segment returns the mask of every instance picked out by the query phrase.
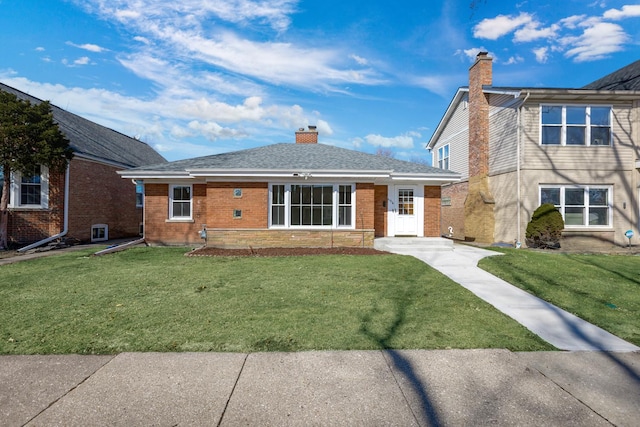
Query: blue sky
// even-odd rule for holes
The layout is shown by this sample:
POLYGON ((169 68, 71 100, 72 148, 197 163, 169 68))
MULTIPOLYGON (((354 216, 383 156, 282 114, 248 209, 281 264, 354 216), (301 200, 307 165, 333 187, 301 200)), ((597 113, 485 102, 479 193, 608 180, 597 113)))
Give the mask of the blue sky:
POLYGON ((314 124, 319 128, 319 142, 372 153, 381 148, 392 151, 396 159, 428 160, 425 146, 458 87, 466 85, 468 69, 479 50, 487 50, 494 58, 494 86, 580 87, 640 58, 640 6, 630 1, 595 0, 531 1, 512 3, 493 0, 414 1, 377 2, 358 0, 0 0, 0 81, 94 121, 149 143, 170 161, 294 140, 294 130, 314 124))

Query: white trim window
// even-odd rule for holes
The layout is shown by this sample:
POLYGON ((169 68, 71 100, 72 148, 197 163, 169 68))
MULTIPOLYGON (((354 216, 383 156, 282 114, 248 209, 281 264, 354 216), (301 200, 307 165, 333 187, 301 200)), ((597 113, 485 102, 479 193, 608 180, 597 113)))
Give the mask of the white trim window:
POLYGON ((612 141, 611 118, 612 110, 611 106, 579 105, 540 105, 540 145, 582 146, 610 146, 612 141))
POLYGON ((192 185, 171 185, 169 195, 169 219, 176 220, 188 220, 192 219, 192 185))
POLYGON ((27 173, 13 172, 11 179, 9 207, 13 208, 36 209, 48 209, 49 179, 49 172, 47 166, 36 166, 33 170, 27 173))
POLYGON ((540 204, 549 203, 554 204, 562 214, 565 224, 565 228, 587 227, 612 228, 612 202, 613 198, 612 194, 613 190, 612 186, 542 185, 540 188, 540 204))
POLYGON ((354 228, 355 220, 355 184, 340 184, 321 183, 317 184, 270 184, 269 226, 275 228, 354 228))
POLYGON ((447 144, 437 149, 439 150, 438 151, 438 167, 441 169, 449 170, 449 144, 447 144))

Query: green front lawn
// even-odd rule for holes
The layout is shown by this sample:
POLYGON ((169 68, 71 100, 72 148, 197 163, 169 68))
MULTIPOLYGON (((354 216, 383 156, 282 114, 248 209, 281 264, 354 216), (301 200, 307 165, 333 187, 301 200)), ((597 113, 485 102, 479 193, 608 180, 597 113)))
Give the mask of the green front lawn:
POLYGON ((67 253, 0 267, 0 354, 113 353, 128 351, 222 351, 233 352, 380 349, 504 348, 526 351, 552 349, 545 342, 444 276, 413 257, 394 255, 370 256, 236 257, 184 257, 185 248, 135 248, 114 254, 94 258, 87 252, 67 253))
POLYGON ((479 266, 489 272, 523 289, 596 325, 629 342, 640 345, 640 257, 631 255, 582 255, 528 250, 500 249, 505 255, 486 258, 480 261, 479 266))

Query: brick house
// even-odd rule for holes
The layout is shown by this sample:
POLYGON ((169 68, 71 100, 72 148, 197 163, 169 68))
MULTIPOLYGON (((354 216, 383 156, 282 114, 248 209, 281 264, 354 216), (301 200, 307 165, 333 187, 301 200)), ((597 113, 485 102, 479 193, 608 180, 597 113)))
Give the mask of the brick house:
MULTIPOLYGON (((28 176, 17 172, 12 173, 9 203, 8 240, 12 244, 26 248, 64 237, 85 242, 135 236, 139 235, 143 216, 141 186, 121 179, 116 172, 124 168, 160 163, 167 161, 147 144, 97 124, 52 105, 53 118, 70 143, 74 155, 65 173, 50 173, 45 166, 40 166, 28 176)), ((21 99, 36 103, 43 101, 0 83, 0 90, 14 94, 21 99)))
POLYGON ((432 151, 434 164, 461 173, 461 181, 443 186, 441 231, 456 238, 486 243, 503 242, 525 244, 526 227, 534 210, 543 203, 553 203, 562 213, 565 223, 563 246, 567 248, 604 247, 630 244, 625 232, 631 229, 638 236, 640 178, 639 174, 640 60, 584 87, 576 89, 527 87, 499 87, 492 84, 492 58, 482 51, 469 71, 469 86, 459 88, 426 147, 432 151))
POLYGON ((308 130, 302 129, 296 133, 296 143, 282 143, 222 154, 135 168, 119 172, 123 178, 144 181, 145 214, 144 225, 146 243, 158 245, 202 245, 201 231, 206 230, 208 246, 235 248, 258 247, 322 247, 373 246, 374 237, 391 236, 440 236, 440 185, 459 179, 457 173, 415 163, 319 144, 316 128, 311 125, 308 130))

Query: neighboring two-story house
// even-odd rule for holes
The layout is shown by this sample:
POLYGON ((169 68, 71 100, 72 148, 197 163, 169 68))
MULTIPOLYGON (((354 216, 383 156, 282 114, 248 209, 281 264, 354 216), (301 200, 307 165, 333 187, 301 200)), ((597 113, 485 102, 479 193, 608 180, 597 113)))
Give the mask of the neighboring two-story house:
POLYGON ((206 243, 211 246, 232 248, 267 247, 372 247, 375 236, 440 236, 440 193, 442 184, 458 180, 460 174, 424 165, 345 149, 318 143, 318 134, 314 126, 296 132, 296 143, 281 143, 245 150, 136 168, 120 172, 123 178, 143 181, 145 190, 145 241, 157 245, 201 245, 206 230, 206 243))
MULTIPOLYGON (((9 203, 8 226, 8 241, 12 244, 26 248, 64 237, 86 242, 136 236, 140 234, 143 215, 143 196, 142 185, 123 180, 116 172, 121 169, 165 162, 164 158, 145 143, 85 119, 55 106, 51 105, 54 120, 70 143, 74 155, 65 173, 50 173, 44 165, 29 174, 12 173, 9 203)), ((0 90, 14 94, 19 98, 35 103, 43 102, 41 100, 0 83, 0 90)))
POLYGON ((632 229, 635 236, 631 242, 638 242, 640 175, 639 131, 640 105, 640 60, 584 87, 576 89, 492 86, 492 58, 482 51, 469 71, 469 86, 459 88, 426 147, 432 151, 434 165, 462 174, 461 182, 443 185, 442 192, 441 232, 454 238, 486 243, 503 242, 524 244, 527 225, 535 209, 543 203, 553 203, 561 212, 565 222, 563 246, 584 248, 620 246, 630 244, 625 232, 632 229))

